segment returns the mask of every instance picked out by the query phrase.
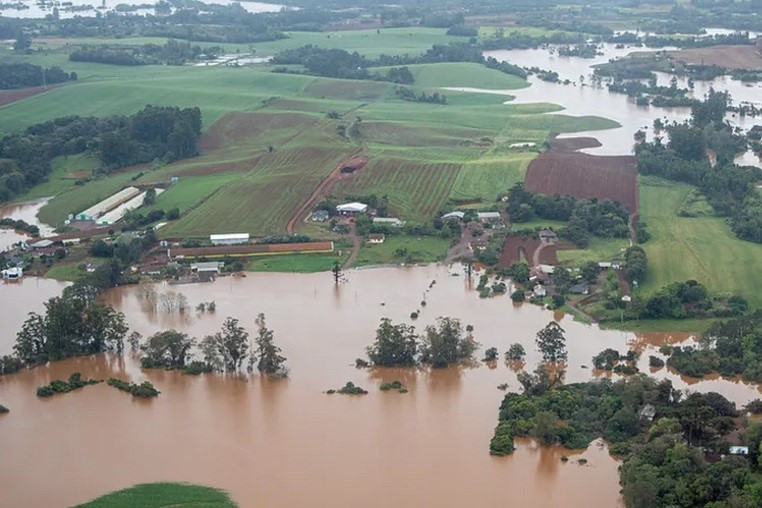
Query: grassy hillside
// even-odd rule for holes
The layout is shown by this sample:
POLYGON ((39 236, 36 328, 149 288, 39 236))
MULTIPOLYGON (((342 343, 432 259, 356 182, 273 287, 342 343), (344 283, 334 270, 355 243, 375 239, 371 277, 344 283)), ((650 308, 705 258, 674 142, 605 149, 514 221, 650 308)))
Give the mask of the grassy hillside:
POLYGON ((649 265, 647 282, 643 285, 643 291, 652 291, 672 282, 694 279, 704 284, 712 291, 740 291, 754 307, 762 305, 762 295, 758 292, 762 284, 762 245, 738 240, 722 218, 712 217, 686 218, 678 217, 676 212, 692 190, 691 186, 653 178, 640 178, 640 205, 641 217, 647 224, 652 237, 644 246, 647 253, 649 265))

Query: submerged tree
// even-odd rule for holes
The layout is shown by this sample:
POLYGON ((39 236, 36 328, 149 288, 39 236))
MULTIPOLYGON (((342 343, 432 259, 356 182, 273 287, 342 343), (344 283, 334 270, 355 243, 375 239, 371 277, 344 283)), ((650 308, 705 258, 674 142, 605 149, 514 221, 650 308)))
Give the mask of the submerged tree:
POLYGON ((181 369, 185 367, 191 349, 195 343, 195 340, 180 332, 172 330, 157 333, 148 338, 145 344, 140 347, 144 355, 141 359, 142 368, 155 368, 162 367, 172 369, 181 369))
POLYGON ((335 261, 331 270, 334 280, 335 284, 339 284, 340 281, 343 275, 343 272, 342 272, 340 263, 337 261, 335 261))
POLYGON ((446 367, 451 364, 472 359, 473 354, 480 345, 469 335, 464 337, 464 328, 458 319, 446 317, 438 317, 436 326, 427 326, 421 349, 421 360, 425 363, 430 363, 434 368, 446 367))
POLYGON ((564 335, 565 332, 556 321, 551 321, 548 325, 537 333, 536 342, 538 348, 542 354, 544 361, 551 362, 563 362, 567 360, 566 339, 564 335))
POLYGON ((217 370, 223 370, 227 372, 234 372, 238 371, 249 354, 249 335, 243 327, 239 326, 239 320, 229 317, 224 321, 221 332, 212 335, 206 336, 202 341, 200 346, 206 362, 217 370))
MULTIPOLYGON (((259 361, 257 367, 259 371, 271 377, 283 377, 287 376, 288 372, 284 365, 286 358, 280 354, 281 350, 274 342, 274 335, 273 331, 267 328, 264 314, 260 313, 257 318, 256 322, 259 327, 257 338, 255 339, 259 361)), ((254 358, 253 354, 250 358, 254 358)))
POLYGON ((376 365, 387 367, 412 366, 417 363, 416 358, 418 351, 418 339, 414 327, 402 323, 394 325, 389 318, 383 318, 376 332, 376 338, 373 344, 366 349, 369 358, 376 365))
POLYGON ((522 361, 526 355, 524 347, 519 343, 513 343, 505 353, 505 361, 522 361))

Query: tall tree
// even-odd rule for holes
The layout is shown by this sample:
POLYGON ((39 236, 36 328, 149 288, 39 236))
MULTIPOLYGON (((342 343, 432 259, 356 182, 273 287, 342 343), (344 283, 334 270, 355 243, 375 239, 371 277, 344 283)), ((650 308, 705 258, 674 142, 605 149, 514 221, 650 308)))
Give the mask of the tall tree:
POLYGON ((564 362, 567 358, 566 339, 564 335, 565 331, 557 322, 551 321, 548 325, 537 333, 536 342, 539 350, 542 354, 544 362, 564 362))
POLYGON ((173 330, 169 330, 157 333, 148 338, 145 343, 140 348, 143 354, 141 361, 143 368, 153 368, 162 367, 174 369, 181 369, 185 367, 191 349, 195 343, 194 339, 190 338, 186 334, 173 330))
POLYGON ((376 332, 376 338, 373 344, 366 349, 367 353, 371 361, 376 365, 387 367, 404 366, 411 366, 416 364, 416 357, 418 350, 418 339, 414 327, 402 323, 394 325, 389 318, 383 318, 376 332))
POLYGON ((238 371, 249 354, 249 335, 244 328, 239 325, 239 320, 231 317, 227 317, 222 326, 222 330, 216 334, 205 337, 202 342, 202 350, 204 354, 206 362, 213 366, 220 367, 228 372, 234 372, 238 371))
POLYGON ((445 367, 451 364, 472 359, 473 354, 480 345, 469 335, 465 337, 463 326, 458 319, 446 317, 438 317, 436 326, 427 326, 423 341, 421 358, 423 362, 428 363, 437 368, 445 367))
POLYGON ((286 358, 280 354, 281 350, 274 342, 274 335, 273 331, 267 328, 264 314, 260 313, 257 318, 256 322, 259 328, 255 341, 257 345, 257 355, 259 359, 257 369, 261 372, 271 377, 283 377, 287 375, 287 371, 284 365, 286 358))

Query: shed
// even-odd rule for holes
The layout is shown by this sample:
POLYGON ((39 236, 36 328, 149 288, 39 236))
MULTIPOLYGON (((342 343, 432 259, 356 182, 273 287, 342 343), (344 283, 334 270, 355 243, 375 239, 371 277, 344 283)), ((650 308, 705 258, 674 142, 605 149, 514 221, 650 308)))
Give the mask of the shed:
POLYGON ((640 418, 649 422, 653 420, 656 414, 656 407, 650 404, 645 404, 639 413, 640 418))
POLYGON ((376 233, 372 233, 368 235, 368 242, 372 244, 380 244, 384 242, 385 240, 385 235, 383 234, 376 233))
POLYGON ((749 453, 749 447, 747 446, 730 446, 729 449, 729 453, 732 455, 748 455, 749 453))
POLYGON ((533 291, 534 295, 537 297, 545 297, 547 294, 546 288, 539 284, 538 284, 534 286, 533 291))
POLYGON ((249 233, 234 233, 230 234, 214 234, 210 235, 210 242, 214 245, 236 245, 245 244, 250 241, 250 237, 249 233))
POLYGON ((350 203, 342 204, 337 206, 336 208, 339 214, 346 215, 353 215, 367 212, 368 205, 363 203, 357 202, 352 202, 350 203))
POLYGON ((555 271, 555 267, 551 265, 543 264, 538 265, 538 267, 541 272, 545 274, 551 274, 555 271))

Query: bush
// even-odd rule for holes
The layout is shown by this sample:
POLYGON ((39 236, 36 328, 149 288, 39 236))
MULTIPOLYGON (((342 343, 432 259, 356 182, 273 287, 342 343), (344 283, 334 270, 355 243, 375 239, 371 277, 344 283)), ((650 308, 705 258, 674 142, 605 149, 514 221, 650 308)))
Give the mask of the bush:
POLYGON ((407 393, 408 390, 404 387, 401 382, 396 380, 390 383, 383 383, 380 387, 380 391, 385 391, 394 390, 400 393, 407 393))
POLYGON ((511 299, 515 302, 523 302, 525 299, 525 295, 523 290, 519 289, 518 289, 511 294, 511 299))
POLYGON ((509 434, 498 435, 497 432, 490 442, 490 454, 497 456, 506 456, 512 453, 515 448, 512 436, 509 434))
POLYGON ((214 371, 213 367, 209 364, 204 362, 198 361, 193 361, 186 366, 183 370, 183 374, 192 375, 199 375, 203 373, 210 373, 214 371))
POLYGON ((56 380, 51 381, 49 384, 38 388, 36 392, 38 397, 49 397, 57 393, 67 393, 88 385, 100 383, 101 381, 93 379, 83 380, 80 372, 76 372, 71 374, 68 381, 56 380))
POLYGON ((364 395, 368 393, 368 391, 360 387, 355 385, 351 382, 347 382, 344 387, 337 390, 329 390, 325 393, 331 394, 336 393, 342 394, 357 395, 364 395))
POLYGON ((658 368, 662 368, 665 364, 664 360, 658 357, 652 355, 650 356, 649 357, 649 366, 651 367, 658 368))
POLYGON ((150 382, 146 381, 139 385, 131 383, 115 378, 110 378, 107 382, 108 385, 131 394, 132 396, 144 398, 155 397, 160 393, 150 382))
POLYGON ((0 405, 0 414, 5 414, 10 412, 10 410, 6 407, 1 404, 0 405))

